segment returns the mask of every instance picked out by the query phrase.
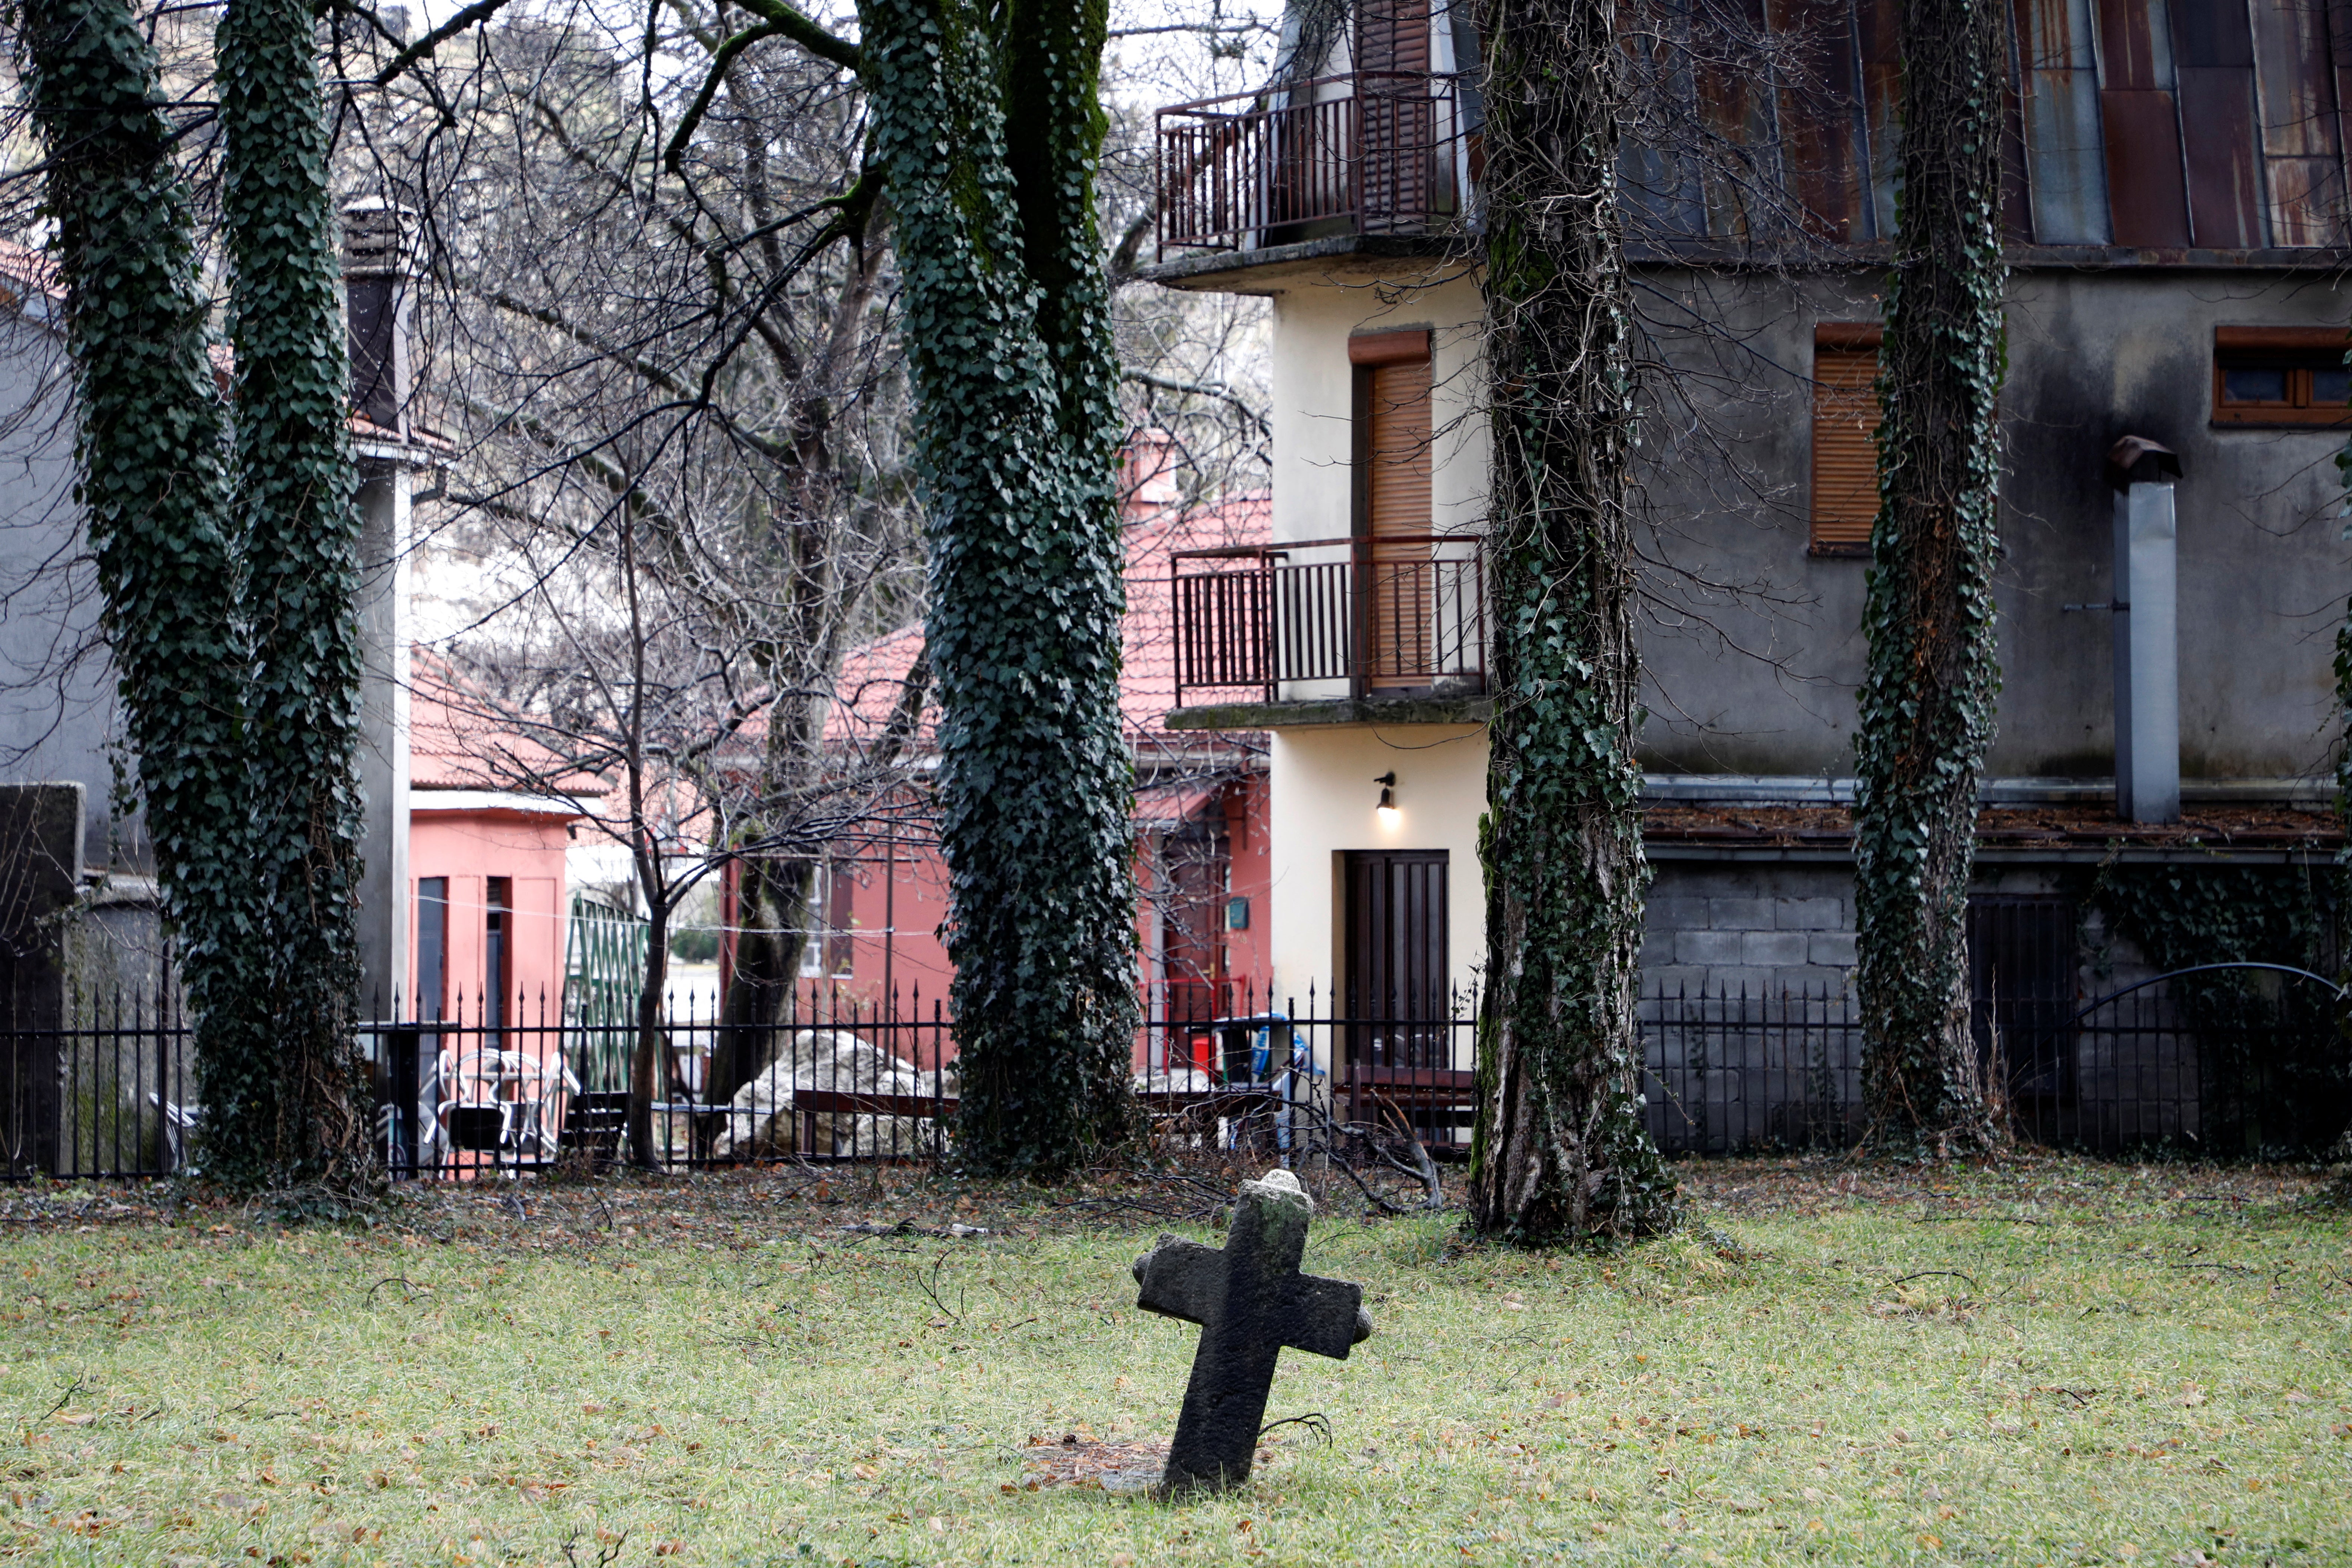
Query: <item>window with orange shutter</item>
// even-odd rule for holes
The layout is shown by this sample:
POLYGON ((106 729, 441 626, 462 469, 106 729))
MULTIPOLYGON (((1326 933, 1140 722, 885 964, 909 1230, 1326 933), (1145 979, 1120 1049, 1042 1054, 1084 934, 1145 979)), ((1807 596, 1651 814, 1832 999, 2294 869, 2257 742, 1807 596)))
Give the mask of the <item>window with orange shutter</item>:
POLYGON ((1410 688, 1427 685, 1437 658, 1432 534, 1432 336, 1426 330, 1360 335, 1350 340, 1350 359, 1355 374, 1358 535, 1368 540, 1362 605, 1366 681, 1372 688, 1410 688))
POLYGON ((1821 556, 1866 555, 1878 504, 1875 437, 1881 418, 1875 386, 1882 329, 1874 323, 1822 323, 1817 326, 1813 364, 1812 456, 1811 483, 1811 552, 1821 556))

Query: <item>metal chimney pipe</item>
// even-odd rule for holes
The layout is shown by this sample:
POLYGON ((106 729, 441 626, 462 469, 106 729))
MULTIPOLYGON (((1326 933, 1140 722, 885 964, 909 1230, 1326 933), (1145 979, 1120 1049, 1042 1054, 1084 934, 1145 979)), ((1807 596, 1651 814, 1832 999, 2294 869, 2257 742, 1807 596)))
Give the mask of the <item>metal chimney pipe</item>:
POLYGON ((2177 614, 2177 531, 2174 482, 2183 472, 2177 454, 2145 437, 2127 436, 2115 445, 2106 458, 2106 477, 2115 492, 2113 639, 2116 810, 2119 819, 2140 823, 2169 823, 2180 820, 2180 785, 2177 614))

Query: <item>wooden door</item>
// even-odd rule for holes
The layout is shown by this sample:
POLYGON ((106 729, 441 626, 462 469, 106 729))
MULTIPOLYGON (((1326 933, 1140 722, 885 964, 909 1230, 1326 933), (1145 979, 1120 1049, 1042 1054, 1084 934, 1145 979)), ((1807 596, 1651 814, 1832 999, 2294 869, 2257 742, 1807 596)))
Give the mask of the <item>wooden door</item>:
POLYGON ((1369 1065, 1402 1067, 1444 1066, 1442 1026, 1448 1016, 1448 853, 1444 850, 1348 851, 1343 861, 1344 949, 1343 998, 1345 1016, 1360 1021, 1350 1032, 1350 1059, 1369 1065))

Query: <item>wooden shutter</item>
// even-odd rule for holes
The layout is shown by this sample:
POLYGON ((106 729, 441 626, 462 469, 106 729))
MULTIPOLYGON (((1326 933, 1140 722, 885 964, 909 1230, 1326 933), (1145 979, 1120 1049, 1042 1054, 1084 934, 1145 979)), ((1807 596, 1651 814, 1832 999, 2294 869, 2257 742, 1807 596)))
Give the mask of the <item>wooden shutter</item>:
POLYGON ((1370 472, 1368 477, 1369 531, 1375 541, 1396 535, 1425 535, 1431 531, 1431 364, 1426 357, 1416 361, 1373 367, 1369 374, 1370 472))
POLYGON ((1364 468, 1360 531, 1367 539, 1365 679, 1372 687, 1425 687, 1435 658, 1432 559, 1432 368, 1428 331, 1366 335, 1350 341, 1350 357, 1358 368, 1360 420, 1358 448, 1364 468))
POLYGON ((1434 101, 1430 95, 1430 0, 1359 0, 1355 58, 1359 144, 1357 163, 1357 222, 1364 233, 1417 232, 1430 212, 1435 154, 1434 101))
POLYGON ((1423 73, 1429 69, 1430 6, 1427 0, 1361 0, 1359 5, 1355 62, 1357 71, 1381 73, 1423 73))
POLYGON ((1832 324, 1818 328, 1814 362, 1811 546, 1817 554, 1857 554, 1866 552, 1878 505, 1875 436, 1881 417, 1874 384, 1879 356, 1877 327, 1832 324))

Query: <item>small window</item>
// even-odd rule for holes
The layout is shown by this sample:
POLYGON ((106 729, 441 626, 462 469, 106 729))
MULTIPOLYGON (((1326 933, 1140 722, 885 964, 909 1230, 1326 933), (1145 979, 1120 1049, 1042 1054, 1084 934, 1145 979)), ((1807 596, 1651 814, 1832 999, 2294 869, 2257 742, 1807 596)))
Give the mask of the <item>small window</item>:
POLYGON ((416 984, 414 1016, 420 1021, 438 1022, 445 1016, 448 919, 448 879, 445 877, 420 878, 417 884, 416 984))
POLYGON ((503 1005, 510 980, 511 938, 511 879, 491 877, 486 880, 487 895, 483 996, 483 1025, 493 1032, 508 1026, 503 1005))
POLYGON ((2348 338, 2343 328, 2221 328, 2215 331, 2213 423, 2218 426, 2352 426, 2352 372, 2345 364, 2348 338))
POLYGON ((1813 402, 1810 553, 1829 556, 1866 556, 1878 504, 1875 437, 1881 418, 1875 386, 1882 329, 1874 323, 1822 323, 1817 326, 1812 371, 1813 402))

